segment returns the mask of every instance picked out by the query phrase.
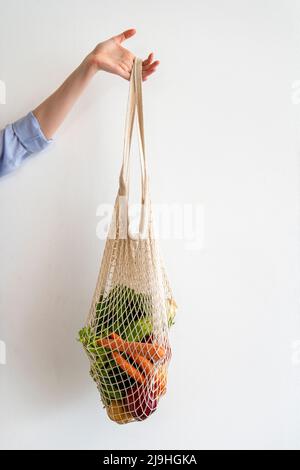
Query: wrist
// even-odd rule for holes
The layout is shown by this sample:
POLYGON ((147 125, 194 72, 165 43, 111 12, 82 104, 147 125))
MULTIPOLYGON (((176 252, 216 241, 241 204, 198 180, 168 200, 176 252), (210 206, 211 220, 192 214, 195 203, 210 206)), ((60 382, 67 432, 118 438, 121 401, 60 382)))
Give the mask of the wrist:
POLYGON ((91 53, 87 55, 81 64, 81 66, 88 74, 92 76, 97 73, 100 69, 99 64, 98 65, 92 53, 91 53))

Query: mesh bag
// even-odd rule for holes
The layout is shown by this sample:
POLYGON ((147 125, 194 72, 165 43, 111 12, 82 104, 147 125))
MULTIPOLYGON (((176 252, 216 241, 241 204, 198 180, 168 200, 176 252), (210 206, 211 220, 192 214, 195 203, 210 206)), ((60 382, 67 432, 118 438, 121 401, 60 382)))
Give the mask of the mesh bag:
POLYGON ((171 356, 171 350, 169 340, 169 329, 174 322, 176 307, 154 235, 148 186, 148 179, 145 150, 142 96, 142 60, 136 57, 131 74, 125 131, 123 161, 119 181, 119 190, 115 203, 114 212, 107 239, 96 287, 86 325, 79 333, 79 339, 83 344, 91 363, 90 373, 96 384, 108 416, 114 421, 120 424, 144 420, 156 410, 160 398, 166 393, 167 379, 167 370, 171 356), (129 160, 133 129, 136 115, 141 169, 141 206, 138 232, 133 232, 128 215, 129 179, 129 160))

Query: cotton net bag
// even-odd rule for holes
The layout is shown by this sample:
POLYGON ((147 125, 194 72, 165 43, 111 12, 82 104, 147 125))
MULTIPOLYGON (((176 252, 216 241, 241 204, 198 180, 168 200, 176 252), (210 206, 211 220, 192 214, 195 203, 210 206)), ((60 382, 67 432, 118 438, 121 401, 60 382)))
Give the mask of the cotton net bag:
POLYGON ((119 181, 119 189, 115 203, 114 212, 105 246, 99 275, 86 325, 79 333, 79 339, 83 344, 91 363, 90 373, 97 385, 103 404, 110 419, 120 424, 147 419, 157 409, 160 398, 166 393, 168 364, 171 358, 171 349, 169 341, 169 330, 174 322, 176 307, 154 235, 149 194, 147 166, 145 148, 142 94, 142 60, 136 57, 131 73, 125 130, 123 161, 119 181), (139 230, 133 232, 128 215, 129 203, 129 162, 132 136, 136 114, 141 170, 141 206, 139 224, 139 230))

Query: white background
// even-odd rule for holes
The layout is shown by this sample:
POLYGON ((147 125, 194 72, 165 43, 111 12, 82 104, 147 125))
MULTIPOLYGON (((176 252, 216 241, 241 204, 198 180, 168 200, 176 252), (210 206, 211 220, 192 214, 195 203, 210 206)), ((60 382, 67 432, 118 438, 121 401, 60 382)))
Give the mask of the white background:
POLYGON ((21 169, 0 181, 0 339, 7 343, 7 365, 0 365, 0 448, 97 449, 300 448, 299 218, 299 176, 300 108, 296 81, 300 79, 300 8, 294 0, 113 1, 93 0, 0 0, 0 79, 6 82, 6 105, 0 105, 0 128, 22 116, 52 92, 98 42, 133 26, 138 34, 126 44, 140 58, 153 50, 161 61, 160 69, 144 85, 146 140, 151 169, 153 202, 204 204, 204 249, 188 250, 183 239, 162 242, 168 272, 180 309, 172 336, 173 352, 168 391, 157 412, 147 421, 120 427, 108 420, 100 405, 97 391, 88 374, 88 361, 75 335, 87 317, 104 243, 96 238, 97 205, 114 201, 121 158, 128 82, 100 72, 63 125, 52 148, 28 161, 21 169))

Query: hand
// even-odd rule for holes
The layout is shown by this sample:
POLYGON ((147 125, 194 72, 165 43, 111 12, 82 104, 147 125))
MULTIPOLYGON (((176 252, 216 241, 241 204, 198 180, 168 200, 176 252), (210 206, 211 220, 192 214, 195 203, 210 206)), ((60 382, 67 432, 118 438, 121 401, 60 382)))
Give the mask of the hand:
MULTIPOLYGON (((126 49, 122 45, 123 41, 130 38, 136 33, 136 29, 128 29, 122 33, 98 44, 92 52, 88 56, 97 70, 101 70, 118 75, 128 80, 130 79, 130 75, 135 57, 133 53, 126 49)), ((150 53, 147 59, 144 60, 142 64, 142 77, 144 82, 154 71, 159 64, 159 60, 153 61, 153 53, 150 53)))
MULTIPOLYGON (((92 78, 98 70, 103 70, 120 76, 129 80, 135 57, 133 53, 122 47, 122 42, 135 34, 135 29, 129 29, 120 34, 109 39, 97 45, 96 47, 71 74, 57 90, 53 93, 37 107, 33 111, 33 112, 38 121, 45 136, 50 139, 64 120, 71 108, 90 82, 92 78)), ((142 77, 145 81, 155 70, 160 61, 153 61, 153 53, 150 53, 147 59, 143 61, 142 70, 142 77)))

